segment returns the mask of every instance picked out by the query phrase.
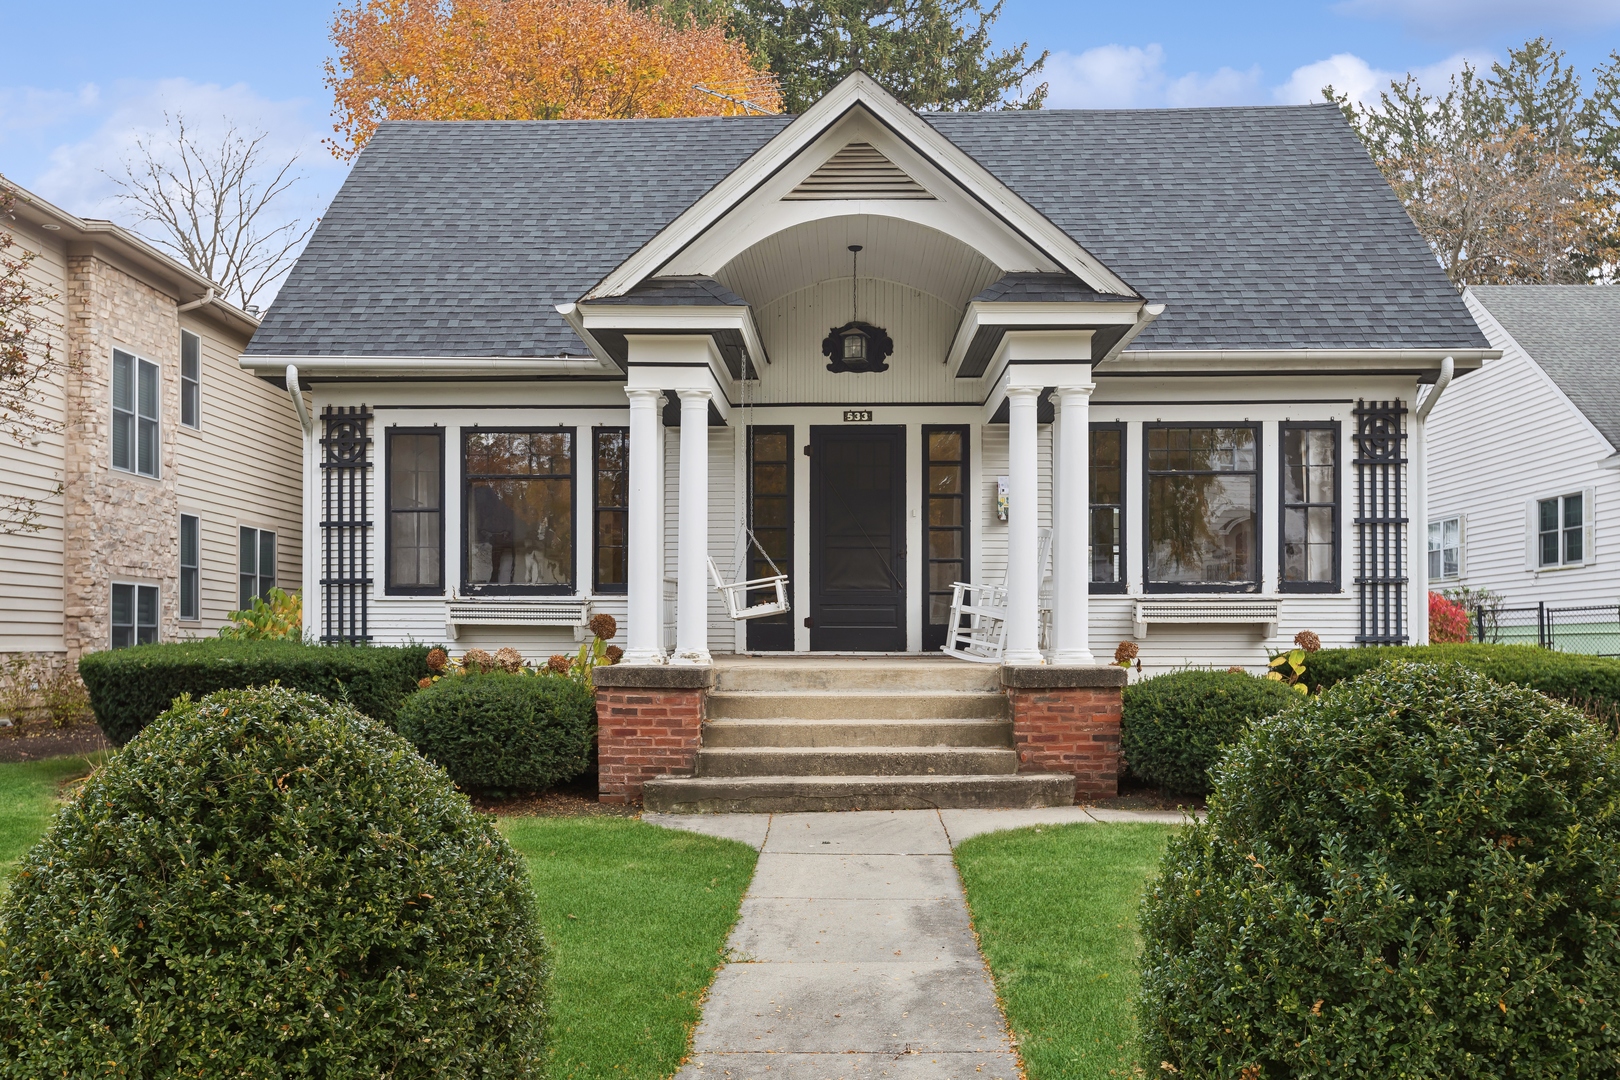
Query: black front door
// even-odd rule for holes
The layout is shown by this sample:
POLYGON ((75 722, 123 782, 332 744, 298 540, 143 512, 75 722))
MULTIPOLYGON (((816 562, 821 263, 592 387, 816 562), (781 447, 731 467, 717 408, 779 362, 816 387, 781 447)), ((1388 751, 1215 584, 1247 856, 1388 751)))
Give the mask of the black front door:
POLYGON ((825 651, 902 651, 906 650, 904 510, 905 504, 904 427, 811 427, 811 536, 810 587, 811 649, 825 651))

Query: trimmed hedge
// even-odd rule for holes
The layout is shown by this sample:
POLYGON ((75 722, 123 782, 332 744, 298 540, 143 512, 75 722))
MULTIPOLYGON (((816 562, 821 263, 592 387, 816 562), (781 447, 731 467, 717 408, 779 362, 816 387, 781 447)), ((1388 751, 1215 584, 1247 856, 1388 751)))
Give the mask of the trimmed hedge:
POLYGON ((88 654, 78 662, 100 728, 115 745, 124 745, 185 692, 197 700, 215 691, 276 684, 351 704, 362 713, 392 727, 399 704, 427 674, 427 646, 404 647, 313 645, 289 641, 238 641, 208 639, 192 642, 154 644, 88 654))
POLYGON ((406 699, 399 709, 396 729, 426 757, 443 767, 459 786, 494 793, 530 792, 548 788, 581 775, 588 768, 596 729, 594 695, 589 687, 566 675, 496 673, 443 677, 406 699))
POLYGON ((516 1078, 543 1074, 547 961, 524 862, 493 824, 400 737, 349 707, 305 693, 271 687, 223 692, 175 706, 94 774, 22 864, 0 907, 0 1076, 267 1077, 516 1078))
POLYGON ((1202 795, 1209 792, 1208 770, 1217 762, 1224 747, 1234 744, 1253 721, 1280 711, 1300 700, 1301 695, 1284 684, 1246 674, 1200 670, 1186 670, 1159 675, 1125 687, 1121 728, 1121 750, 1130 773, 1152 784, 1183 794, 1202 795))
POLYGON ((1395 646, 1321 650, 1307 658, 1304 681, 1313 687, 1328 688, 1361 675, 1387 661, 1457 662, 1500 683, 1515 683, 1589 710, 1608 713, 1620 707, 1620 659, 1561 652, 1530 645, 1445 644, 1425 646, 1395 646))
POLYGON ((1487 1078, 1608 1078, 1620 1074, 1620 757, 1620 746, 1582 713, 1521 686, 1502 686, 1459 664, 1394 663, 1255 725, 1218 765, 1207 824, 1181 829, 1143 906, 1140 1013, 1144 1060, 1188 1078, 1350 1076, 1487 1078))

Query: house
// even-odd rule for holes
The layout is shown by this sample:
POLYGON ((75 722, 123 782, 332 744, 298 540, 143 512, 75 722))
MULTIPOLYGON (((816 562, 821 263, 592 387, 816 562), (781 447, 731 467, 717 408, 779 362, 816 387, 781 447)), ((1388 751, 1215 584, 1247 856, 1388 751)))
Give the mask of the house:
POLYGON ((0 654, 40 656, 49 664, 108 647, 212 635, 235 610, 277 585, 296 590, 302 575, 300 436, 285 393, 242 370, 237 361, 259 321, 225 301, 214 284, 116 224, 79 218, 7 182, 13 205, 3 230, 13 235, 12 259, 24 250, 36 256, 27 269, 38 295, 53 298, 47 312, 53 353, 68 364, 48 379, 37 402, 56 430, 33 439, 0 439, 0 494, 39 501, 36 529, 0 531, 0 654))
POLYGON ((947 641, 954 582, 1003 586, 1007 668, 1092 669, 1132 641, 1148 671, 1190 664, 1259 668, 1301 629, 1335 645, 1423 640, 1422 538, 1406 530, 1423 491, 1410 460, 1423 437, 1412 410, 1422 386, 1495 355, 1365 152, 1334 107, 914 114, 858 73, 801 115, 616 121, 385 123, 364 151, 241 360, 247 370, 309 390, 324 429, 306 443, 306 547, 324 553, 305 567, 307 630, 323 640, 451 640, 456 648, 514 645, 533 657, 573 649, 591 613, 614 614, 631 669, 696 667, 732 654, 925 654, 947 641), (735 620, 716 584, 785 576, 790 611, 735 620))
POLYGON ((1446 394, 1429 418, 1428 574, 1434 588, 1487 589, 1515 607, 1620 605, 1620 549, 1603 527, 1620 516, 1620 288, 1572 286, 1473 286, 1463 297, 1500 356, 1446 394))

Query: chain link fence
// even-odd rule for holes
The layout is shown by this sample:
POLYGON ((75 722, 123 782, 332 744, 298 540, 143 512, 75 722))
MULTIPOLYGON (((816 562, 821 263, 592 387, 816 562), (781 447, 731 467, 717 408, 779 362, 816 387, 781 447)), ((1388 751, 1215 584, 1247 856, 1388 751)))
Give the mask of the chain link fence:
POLYGON ((1620 656, 1620 604, 1553 607, 1541 603, 1533 606, 1500 607, 1476 606, 1472 613, 1471 638, 1474 642, 1496 644, 1527 644, 1560 651, 1601 656, 1620 656))

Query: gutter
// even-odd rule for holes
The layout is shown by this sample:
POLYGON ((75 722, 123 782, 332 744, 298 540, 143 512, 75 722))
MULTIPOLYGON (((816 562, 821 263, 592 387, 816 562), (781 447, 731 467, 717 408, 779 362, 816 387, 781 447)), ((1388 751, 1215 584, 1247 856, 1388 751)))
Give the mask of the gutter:
POLYGON ((1148 328, 1166 309, 1166 305, 1161 302, 1145 304, 1139 311, 1136 322, 1106 354, 1095 362, 1106 362, 1114 359, 1124 350, 1126 346, 1148 328))
POLYGON ((589 330, 585 326, 583 317, 576 303, 554 305, 554 308, 583 341, 596 359, 603 367, 616 371, 623 371, 623 366, 616 362, 589 330))
POLYGON ((1420 423, 1424 422, 1446 388, 1453 379, 1455 366, 1453 357, 1448 355, 1442 360, 1438 377, 1433 387, 1418 406, 1415 419, 1420 423))

